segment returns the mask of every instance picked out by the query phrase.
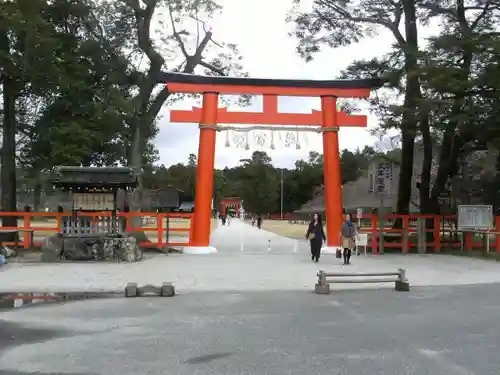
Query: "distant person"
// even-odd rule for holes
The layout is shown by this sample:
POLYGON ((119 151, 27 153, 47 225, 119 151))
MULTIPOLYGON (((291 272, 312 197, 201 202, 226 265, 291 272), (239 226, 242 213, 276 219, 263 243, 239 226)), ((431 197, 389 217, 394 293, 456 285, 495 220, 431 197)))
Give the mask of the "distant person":
POLYGON ((226 218, 224 214, 220 213, 219 218, 221 220, 221 224, 224 225, 225 225, 226 221, 226 218))
POLYGON ((318 262, 320 257, 321 250, 322 244, 326 241, 326 237, 324 231, 321 217, 319 213, 314 213, 308 227, 305 238, 310 241, 311 259, 314 261, 318 262))
POLYGON ((262 225, 262 221, 263 221, 261 214, 257 214, 256 220, 258 229, 261 229, 262 225))
POLYGON ((358 229, 355 223, 353 223, 350 214, 346 214, 344 222, 342 226, 341 235, 342 240, 343 254, 344 264, 346 265, 350 264, 350 260, 352 253, 353 248, 354 250, 355 244, 355 239, 358 233, 358 229))
POLYGON ((253 214, 252 216, 252 219, 251 220, 252 226, 255 226, 256 222, 256 218, 253 214))

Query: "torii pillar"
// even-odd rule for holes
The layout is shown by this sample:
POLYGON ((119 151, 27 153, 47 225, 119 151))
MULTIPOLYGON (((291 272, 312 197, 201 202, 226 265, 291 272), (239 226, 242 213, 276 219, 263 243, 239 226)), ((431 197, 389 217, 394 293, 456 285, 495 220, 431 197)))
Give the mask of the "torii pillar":
POLYGON ((342 226, 343 219, 342 182, 340 166, 339 132, 339 126, 337 106, 337 98, 330 96, 323 96, 321 99, 322 117, 323 139, 323 161, 325 205, 327 233, 327 248, 323 249, 323 253, 332 253, 341 247, 340 229, 342 226))
POLYGON ((190 110, 171 110, 170 121, 176 123, 200 123, 200 135, 194 216, 192 222, 190 246, 184 248, 184 253, 205 254, 217 252, 210 244, 211 204, 213 191, 214 161, 217 123, 230 124, 255 124, 270 125, 321 126, 323 135, 324 173, 327 246, 323 251, 327 253, 334 253, 340 246, 340 234, 342 222, 342 199, 339 142, 338 135, 339 127, 351 126, 358 127, 367 127, 367 116, 351 115, 337 110, 337 98, 368 98, 371 90, 382 86, 383 82, 379 79, 372 79, 325 81, 256 79, 225 77, 213 77, 189 75, 176 73, 163 73, 158 79, 159 83, 166 83, 170 92, 189 93, 203 93, 203 107, 190 110), (263 95, 263 112, 231 112, 224 108, 218 108, 218 94, 230 94, 263 95), (306 114, 300 113, 279 113, 278 108, 278 96, 321 97, 321 110, 306 114))

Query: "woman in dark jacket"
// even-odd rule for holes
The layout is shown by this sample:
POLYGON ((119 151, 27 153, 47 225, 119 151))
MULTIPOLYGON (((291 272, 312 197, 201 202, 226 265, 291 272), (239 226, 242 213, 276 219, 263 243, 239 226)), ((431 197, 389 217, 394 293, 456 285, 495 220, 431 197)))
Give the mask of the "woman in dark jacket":
POLYGON ((306 235, 306 239, 310 240, 311 258, 312 260, 318 262, 320 255, 322 245, 325 240, 326 242, 326 237, 323 228, 321 217, 318 213, 314 213, 311 221, 309 224, 308 229, 306 235))

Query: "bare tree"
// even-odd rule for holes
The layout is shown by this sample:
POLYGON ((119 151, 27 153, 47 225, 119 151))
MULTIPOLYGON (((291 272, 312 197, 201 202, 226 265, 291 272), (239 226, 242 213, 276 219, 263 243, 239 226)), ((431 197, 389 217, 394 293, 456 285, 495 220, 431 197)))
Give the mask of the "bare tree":
POLYGON ((163 1, 159 0, 120 0, 127 5, 133 17, 134 32, 140 53, 148 59, 148 66, 144 74, 140 75, 137 82, 138 90, 132 102, 133 108, 133 115, 129 124, 129 138, 128 163, 139 175, 142 167, 142 160, 141 156, 151 135, 155 133, 154 121, 163 105, 171 95, 167 88, 156 89, 156 78, 161 71, 181 72, 191 74, 200 71, 205 74, 217 75, 242 74, 241 58, 235 45, 228 43, 218 43, 213 38, 213 34, 208 24, 211 15, 221 9, 213 0, 198 1, 176 0, 163 1), (159 15, 158 28, 154 30, 155 14, 159 15))

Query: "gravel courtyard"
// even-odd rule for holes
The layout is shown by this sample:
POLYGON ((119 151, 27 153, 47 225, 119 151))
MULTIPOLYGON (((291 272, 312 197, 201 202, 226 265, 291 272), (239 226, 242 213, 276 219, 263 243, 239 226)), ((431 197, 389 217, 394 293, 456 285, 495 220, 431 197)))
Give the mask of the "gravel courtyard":
POLYGON ((482 260, 430 255, 355 256, 352 266, 343 266, 333 255, 324 255, 318 264, 311 262, 306 243, 285 238, 249 226, 235 220, 230 227, 222 227, 213 232, 213 243, 220 252, 206 256, 152 256, 143 262, 132 264, 92 263, 46 264, 10 264, 0 270, 0 292, 47 291, 122 290, 126 282, 153 283, 172 281, 180 294, 173 298, 147 298, 127 299, 120 297, 61 303, 36 304, 0 312, 0 375, 186 375, 199 374, 262 375, 304 374, 369 375, 498 375, 500 368, 500 324, 500 264, 482 260), (412 289, 408 294, 392 291, 393 285, 335 285, 330 295, 312 294, 318 269, 345 271, 393 271, 401 267, 407 269, 412 289))
POLYGON ((44 305, 12 310, 0 314, 0 372, 4 375, 26 375, 31 374, 126 375, 257 374, 280 375, 284 374, 393 375, 495 375, 500 368, 500 327, 498 320, 500 309, 500 289, 498 284, 455 287, 420 287, 409 293, 399 293, 389 290, 350 290, 322 296, 307 292, 281 291, 232 293, 202 292, 170 298, 108 299, 44 305))

